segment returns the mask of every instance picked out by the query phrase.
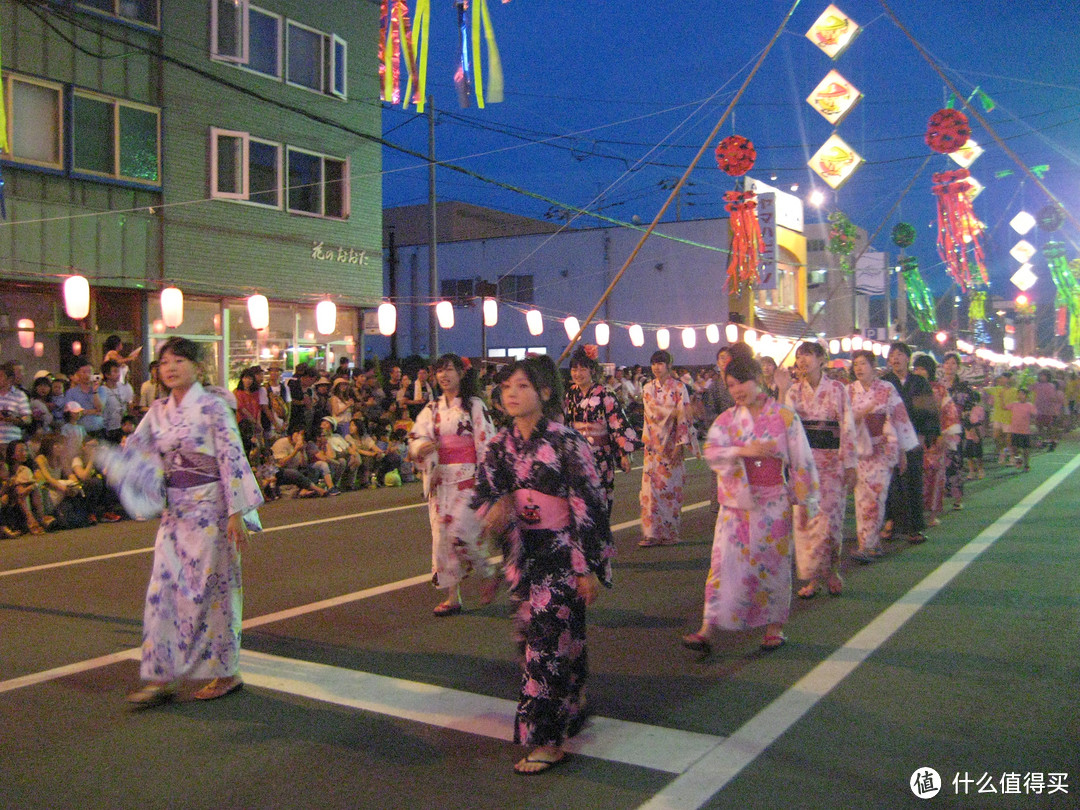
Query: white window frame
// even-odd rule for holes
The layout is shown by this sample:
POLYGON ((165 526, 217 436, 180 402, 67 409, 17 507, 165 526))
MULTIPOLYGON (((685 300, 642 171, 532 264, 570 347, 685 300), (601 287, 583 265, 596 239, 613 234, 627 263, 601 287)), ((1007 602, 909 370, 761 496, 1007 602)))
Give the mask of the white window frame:
POLYGON ((249 0, 210 0, 210 46, 211 58, 220 61, 238 64, 247 64, 249 60, 248 16, 249 0), (236 18, 239 53, 230 53, 219 51, 220 12, 222 3, 233 5, 236 18))
POLYGON ((97 177, 155 188, 160 188, 163 182, 162 173, 162 146, 161 113, 160 108, 131 101, 80 88, 73 88, 70 97, 72 111, 76 97, 82 97, 108 103, 112 105, 113 133, 112 155, 113 167, 111 172, 105 173, 82 167, 76 166, 74 162, 75 145, 79 136, 73 120, 70 141, 71 165, 70 169, 72 174, 78 176, 97 177), (121 138, 119 113, 121 107, 128 107, 152 113, 156 116, 156 147, 157 181, 151 181, 141 178, 125 176, 120 173, 121 155, 120 146, 121 138))
POLYGON ((329 35, 317 29, 287 18, 285 22, 286 31, 285 36, 284 80, 287 85, 324 95, 327 85, 326 69, 329 61, 326 55, 326 49, 329 35), (320 88, 317 89, 291 81, 289 75, 289 53, 291 49, 292 39, 291 32, 292 26, 320 36, 320 52, 317 58, 317 62, 320 75, 320 88))
POLYGON ((343 100, 347 100, 347 91, 348 77, 347 73, 348 59, 348 46, 346 40, 335 34, 331 34, 329 40, 329 75, 326 84, 326 92, 343 100), (339 43, 343 52, 341 69, 343 85, 340 89, 336 86, 337 70, 337 52, 339 43))
POLYGON ((56 125, 57 139, 56 146, 57 162, 42 161, 18 155, 11 152, 0 152, 0 158, 15 163, 59 170, 63 170, 64 162, 65 125, 64 104, 64 89, 62 84, 4 71, 2 77, 2 91, 0 101, 4 106, 7 131, 6 135, 9 148, 12 147, 14 123, 17 111, 13 108, 14 100, 13 82, 20 82, 46 88, 56 92, 56 125))
POLYGON ((287 145, 286 154, 284 202, 286 209, 290 214, 343 221, 349 219, 351 212, 351 188, 350 163, 349 158, 342 158, 335 156, 287 145), (290 189, 288 181, 288 170, 289 154, 293 152, 320 158, 319 201, 320 212, 311 212, 300 209, 291 209, 288 198, 290 189), (326 214, 326 176, 325 165, 327 159, 343 164, 343 174, 344 186, 342 199, 343 203, 343 211, 341 216, 331 215, 326 214))
POLYGON ((248 4, 247 21, 247 47, 248 57, 244 64, 236 64, 236 66, 246 71, 265 78, 277 81, 283 81, 285 69, 284 57, 285 53, 284 33, 285 19, 283 15, 258 6, 248 4), (251 33, 250 16, 251 12, 275 19, 276 25, 276 70, 274 74, 269 74, 251 67, 251 33))
POLYGON ((137 26, 151 28, 155 30, 160 30, 161 22, 161 0, 153 0, 156 7, 156 23, 147 23, 136 18, 129 17, 120 13, 120 4, 123 0, 112 0, 112 12, 105 11, 101 9, 83 2, 76 0, 76 4, 81 8, 96 14, 101 14, 111 16, 137 26))
POLYGON ((246 132, 213 127, 210 131, 210 198, 219 199, 242 203, 262 208, 281 210, 285 204, 285 194, 283 170, 283 157, 284 145, 278 142, 253 136, 246 132), (275 169, 277 202, 272 204, 251 199, 250 180, 250 146, 251 142, 271 146, 275 149, 275 169), (235 192, 222 191, 218 189, 220 140, 222 136, 239 139, 241 144, 240 190, 235 192))
POLYGON ((248 136, 248 154, 245 161, 245 184, 248 194, 246 199, 239 201, 245 204, 267 209, 282 210, 285 204, 285 184, 283 172, 284 162, 283 154, 285 146, 280 142, 253 136, 248 136), (250 143, 254 143, 272 146, 275 150, 275 167, 277 202, 272 204, 250 199, 251 195, 250 186, 250 143))

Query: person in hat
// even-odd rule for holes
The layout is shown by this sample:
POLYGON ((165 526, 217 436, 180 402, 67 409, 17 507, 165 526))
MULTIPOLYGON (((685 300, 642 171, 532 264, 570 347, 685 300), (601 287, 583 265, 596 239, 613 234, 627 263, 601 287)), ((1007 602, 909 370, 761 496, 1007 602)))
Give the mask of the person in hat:
POLYGON ((330 402, 332 382, 327 376, 321 374, 312 387, 312 420, 311 429, 308 434, 309 440, 316 441, 321 432, 320 423, 325 416, 332 416, 330 402))
POLYGON ((330 490, 329 494, 338 494, 340 490, 338 484, 343 478, 350 459, 348 442, 337 432, 338 422, 335 417, 327 415, 320 420, 320 434, 316 441, 317 450, 313 456, 317 461, 324 462, 328 467, 333 485, 330 490))

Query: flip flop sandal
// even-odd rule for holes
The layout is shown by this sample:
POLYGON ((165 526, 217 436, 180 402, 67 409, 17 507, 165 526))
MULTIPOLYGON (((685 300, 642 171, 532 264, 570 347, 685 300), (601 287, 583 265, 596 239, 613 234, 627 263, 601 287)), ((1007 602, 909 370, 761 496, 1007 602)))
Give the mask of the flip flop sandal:
POLYGON ((766 635, 760 646, 760 650, 764 652, 769 652, 778 649, 786 644, 787 638, 782 634, 777 635, 766 635))
POLYGON ((223 678, 215 678, 209 683, 194 693, 193 697, 198 700, 212 700, 220 698, 239 690, 243 687, 243 680, 237 679, 230 683, 231 679, 223 678))
POLYGON ((132 710, 141 710, 156 707, 172 700, 176 692, 176 685, 164 683, 148 683, 131 693, 127 695, 126 699, 132 710))
POLYGON ((827 589, 830 596, 836 597, 841 595, 843 590, 843 580, 840 576, 836 575, 830 579, 827 584, 827 589))
POLYGON ((696 632, 682 636, 682 642, 683 646, 691 650, 701 652, 707 655, 711 653, 711 643, 708 638, 700 633, 696 632))
POLYGON ((815 583, 813 584, 809 584, 798 590, 797 595, 799 598, 808 600, 813 598, 820 592, 821 588, 819 584, 815 583))
POLYGON ((533 758, 531 753, 514 765, 514 771, 517 775, 528 776, 534 776, 545 772, 553 768, 569 759, 569 755, 564 752, 557 759, 551 760, 544 758, 533 758), (543 767, 531 770, 522 770, 520 766, 525 764, 534 765, 538 764, 543 767))
POLYGON ((449 605, 444 603, 437 606, 432 610, 435 617, 447 617, 457 615, 462 612, 462 604, 460 603, 449 605))

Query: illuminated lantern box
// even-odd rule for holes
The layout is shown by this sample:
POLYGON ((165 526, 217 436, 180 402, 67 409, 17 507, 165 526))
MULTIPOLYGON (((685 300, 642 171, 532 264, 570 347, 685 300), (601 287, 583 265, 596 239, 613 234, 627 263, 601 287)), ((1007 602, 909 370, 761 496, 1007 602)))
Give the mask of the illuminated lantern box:
POLYGON ((836 70, 831 70, 805 101, 834 126, 838 126, 863 97, 860 91, 849 82, 836 70))
POLYGON ((829 5, 805 35, 811 41, 831 58, 835 60, 849 47, 861 30, 856 22, 834 5, 829 5))
POLYGON ((964 168, 969 168, 975 160, 983 154, 984 150, 971 138, 958 150, 949 154, 950 158, 959 165, 964 168))
POLYGON ((840 188, 855 172, 863 162, 863 158, 834 133, 819 149, 807 164, 827 184, 834 190, 840 188))

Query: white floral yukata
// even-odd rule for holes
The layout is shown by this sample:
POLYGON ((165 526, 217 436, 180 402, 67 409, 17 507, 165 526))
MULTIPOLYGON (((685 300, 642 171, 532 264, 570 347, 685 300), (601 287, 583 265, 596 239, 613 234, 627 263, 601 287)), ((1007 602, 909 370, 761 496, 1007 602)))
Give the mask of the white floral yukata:
POLYGON ((815 389, 806 379, 793 384, 786 393, 786 404, 798 414, 807 433, 819 478, 820 488, 820 509, 828 520, 828 535, 823 535, 807 530, 794 529, 797 570, 801 579, 825 578, 830 574, 833 564, 839 561, 842 548, 844 518, 846 509, 847 492, 843 481, 846 469, 856 469, 855 426, 844 384, 823 375, 815 389))
POLYGON ((417 465, 423 477, 425 495, 428 499, 429 516, 433 539, 432 564, 434 586, 451 590, 475 570, 483 577, 489 577, 493 571, 481 543, 481 521, 470 504, 475 490, 477 463, 484 458, 487 446, 496 431, 481 399, 472 398, 468 413, 463 409, 461 398, 457 396, 448 404, 444 395, 421 409, 409 437, 409 456, 415 458, 415 450, 425 442, 432 442, 437 449, 417 465))
POLYGON ((678 378, 670 377, 662 383, 654 379, 643 387, 644 425, 642 438, 644 446, 644 461, 640 499, 643 533, 646 538, 662 544, 678 542, 685 468, 683 458, 687 447, 693 448, 694 437, 689 415, 689 400, 685 386, 678 378))
POLYGON ((881 380, 874 380, 868 389, 858 379, 847 387, 856 425, 857 481, 854 492, 858 545, 860 551, 877 552, 880 548, 880 530, 884 519, 886 502, 893 470, 899 461, 900 455, 918 446, 919 442, 901 398, 893 385, 881 380), (859 417, 866 410, 866 417, 859 417))
POLYGON ((720 509, 715 528, 710 569, 705 588, 704 623, 705 627, 738 630, 785 622, 789 616, 791 592, 792 503, 802 504, 811 518, 816 514, 820 487, 814 459, 798 415, 769 397, 755 419, 746 406, 735 406, 722 413, 709 429, 704 450, 705 459, 717 473, 720 509), (745 458, 736 455, 736 449, 754 440, 773 444, 778 457, 745 458))
POLYGON ((165 471, 165 504, 155 543, 152 572, 144 612, 141 678, 151 681, 226 678, 238 672, 242 615, 241 553, 226 538, 229 515, 240 513, 251 528, 258 528, 257 508, 264 499, 244 453, 234 415, 223 399, 195 382, 178 405, 172 397, 155 401, 122 450, 125 455, 158 454, 165 471))

